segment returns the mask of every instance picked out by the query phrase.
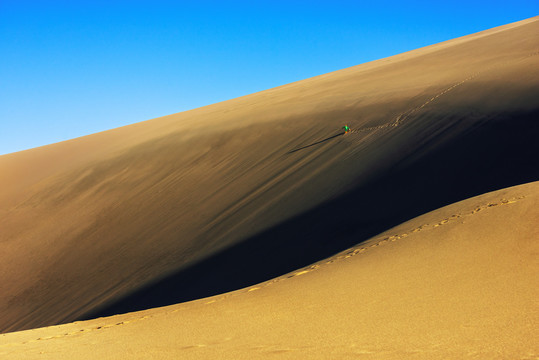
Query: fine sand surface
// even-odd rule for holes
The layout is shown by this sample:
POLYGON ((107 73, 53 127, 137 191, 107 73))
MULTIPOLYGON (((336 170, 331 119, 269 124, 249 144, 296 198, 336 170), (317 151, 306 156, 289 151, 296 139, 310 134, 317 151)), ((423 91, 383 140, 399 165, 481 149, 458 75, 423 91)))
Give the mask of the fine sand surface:
POLYGON ((0 335, 0 358, 7 359, 293 359, 537 359, 539 348, 537 340, 538 261, 539 181, 489 193, 447 206, 411 220, 332 257, 275 279, 233 292, 172 306, 70 324, 0 335))
MULTIPOLYGON (((175 304, 253 286, 313 264, 359 244, 395 226, 417 226, 409 219, 474 196, 539 180, 539 16, 527 20, 209 106, 31 150, 0 156, 0 332, 6 333, 175 304), (348 123, 353 131, 345 136, 340 127, 348 123)), ((190 346, 193 355, 204 345, 218 344, 211 351, 239 351, 247 358, 272 350, 296 358, 285 347, 303 343, 305 353, 345 356, 356 351, 373 351, 397 358, 406 351, 447 352, 474 357, 466 351, 533 357, 531 324, 537 309, 531 306, 533 283, 531 245, 537 221, 537 187, 534 183, 508 192, 523 192, 523 199, 490 209, 467 220, 416 234, 422 245, 401 245, 397 241, 365 254, 258 291, 220 296, 229 299, 206 308, 204 300, 179 306, 177 314, 158 308, 147 321, 134 321, 138 315, 125 315, 130 326, 110 328, 105 320, 7 335, 0 340, 9 344, 60 331, 71 335, 62 339, 1 347, 12 356, 57 343, 66 351, 119 351, 151 340, 156 357, 190 346), (95 323, 107 330, 73 335, 71 329, 95 323), (431 269, 441 263, 448 270, 446 275, 431 269), (409 273, 409 284, 399 280, 409 273)), ((465 213, 476 199, 451 206, 465 213)), ((425 216, 446 218, 445 209, 425 216)))

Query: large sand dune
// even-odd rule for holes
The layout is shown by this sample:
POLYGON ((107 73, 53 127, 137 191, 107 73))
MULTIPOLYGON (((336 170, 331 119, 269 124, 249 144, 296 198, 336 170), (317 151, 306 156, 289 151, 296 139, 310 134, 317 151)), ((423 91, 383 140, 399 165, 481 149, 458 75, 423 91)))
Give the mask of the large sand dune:
MULTIPOLYGON (((166 305, 251 286, 326 258, 349 248, 409 219, 469 197, 539 179, 539 17, 213 105, 27 151, 0 156, 0 332, 14 331, 166 305), (349 123, 353 132, 343 135, 340 128, 349 123)), ((336 333, 352 328, 343 310, 352 302, 342 302, 342 307, 332 308, 345 294, 313 278, 335 279, 329 269, 326 275, 309 274, 313 280, 305 283, 305 295, 332 299, 321 326, 328 326, 331 318, 336 333)), ((435 259, 445 259, 452 268, 467 265, 465 247, 471 236, 484 238, 479 246, 486 246, 490 224, 504 215, 485 218, 485 224, 477 227, 461 226, 459 252, 449 245, 457 240, 442 240, 442 253, 428 252, 435 259)), ((412 303, 390 304, 395 312, 402 312, 392 325, 390 317, 373 304, 362 321, 371 325, 386 323, 380 334, 398 336, 412 303)), ((201 309, 188 314, 201 327, 185 326, 178 319, 173 334, 185 331, 202 336, 208 319, 201 309)), ((419 257, 388 250, 379 256, 393 262, 416 262, 421 269, 428 269, 419 257)), ((511 241, 531 235, 532 215, 514 217, 513 225, 523 231, 511 241)), ((286 307, 278 312, 266 311, 259 320, 272 327, 272 321, 286 318, 286 307)), ((408 328, 409 331, 434 331, 430 326, 447 318, 423 320, 408 328)), ((378 271, 382 265, 360 265, 355 258, 352 273, 378 271)), ((389 275, 367 284, 374 294, 391 279, 389 275)), ((260 306, 274 306, 277 311, 281 300, 259 297, 260 306)), ((252 306, 250 294, 239 298, 237 311, 252 306)), ((470 281, 480 290, 482 276, 470 269, 470 281)), ((167 339, 174 316, 164 322, 160 334, 167 339)), ((492 258, 481 257, 474 266, 496 266, 492 258)), ((480 310, 472 318, 471 335, 476 321, 488 321, 480 310)), ((348 262, 341 261, 342 282, 346 287, 348 262)), ((445 302, 462 303, 459 297, 453 298, 448 284, 445 302)), ((526 187, 528 199, 536 199, 537 186, 526 187)), ((503 253, 499 261, 513 262, 511 252, 503 253)), ((522 335, 529 326, 515 318, 522 335)), ((362 341, 374 341, 374 333, 365 333, 362 341)), ((132 336, 143 322, 130 324, 132 336)), ((362 312, 349 308, 355 322, 362 312)), ((320 335, 318 342, 326 342, 327 328, 320 335)), ((241 314, 224 320, 242 322, 241 314)), ((289 285, 275 286, 283 295, 289 285)), ((423 316, 436 318, 437 308, 423 316)), ((406 291, 396 282, 389 287, 406 291)), ((422 286, 412 287, 420 297, 422 286)), ((360 296, 355 289, 345 296, 360 296)), ((292 303, 304 301, 295 294, 292 303)), ((462 354, 455 339, 455 353, 462 354)), ((505 270, 508 278, 519 275, 505 270)), ((522 313, 530 314, 529 302, 522 313)), ((500 297, 509 304, 514 298, 500 297)))
POLYGON ((409 221, 332 257, 278 278, 233 292, 177 305, 70 324, 0 335, 0 357, 4 359, 177 359, 254 359, 265 358, 294 359, 537 359, 539 348, 536 340, 538 315, 537 258, 539 230, 534 226, 539 218, 539 181, 486 194, 439 209, 409 221))

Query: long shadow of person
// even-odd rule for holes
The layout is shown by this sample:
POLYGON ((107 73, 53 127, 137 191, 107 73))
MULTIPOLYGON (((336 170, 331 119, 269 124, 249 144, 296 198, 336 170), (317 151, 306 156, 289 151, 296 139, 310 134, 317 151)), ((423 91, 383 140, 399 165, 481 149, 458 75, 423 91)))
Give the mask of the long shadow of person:
POLYGON ((324 139, 308 145, 292 150, 286 153, 289 154, 305 149, 319 144, 330 140, 339 136, 341 136, 345 134, 347 132, 342 132, 324 139))

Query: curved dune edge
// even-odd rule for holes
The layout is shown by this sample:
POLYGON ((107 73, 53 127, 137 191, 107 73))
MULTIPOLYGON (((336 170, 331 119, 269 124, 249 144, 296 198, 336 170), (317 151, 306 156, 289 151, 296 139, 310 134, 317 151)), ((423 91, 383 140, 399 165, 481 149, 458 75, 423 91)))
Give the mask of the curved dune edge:
POLYGON ((87 321, 0 335, 0 359, 42 359, 75 358, 79 359, 166 358, 199 359, 204 358, 251 359, 264 358, 297 359, 357 358, 388 359, 482 358, 533 359, 539 355, 539 346, 535 340, 537 317, 537 257, 539 232, 536 225, 539 218, 539 181, 485 194, 450 205, 411 220, 333 257, 273 280, 227 294, 171 306, 87 321))

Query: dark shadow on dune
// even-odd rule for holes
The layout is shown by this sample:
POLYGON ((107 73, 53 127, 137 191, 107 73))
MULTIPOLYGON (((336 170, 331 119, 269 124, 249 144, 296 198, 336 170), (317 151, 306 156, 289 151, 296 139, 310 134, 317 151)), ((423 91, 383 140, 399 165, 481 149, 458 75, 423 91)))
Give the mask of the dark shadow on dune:
POLYGON ((308 148, 314 146, 332 139, 345 134, 345 132, 343 132, 338 134, 337 134, 311 144, 295 149, 288 152, 286 153, 289 154, 308 148))
POLYGON ((416 160, 409 164, 392 169, 377 181, 351 190, 342 196, 251 238, 189 268, 185 269, 97 311, 85 315, 83 319, 98 317, 168 305, 213 295, 249 286, 306 266, 346 249, 409 219, 454 202, 491 191, 523 183, 539 180, 539 111, 532 114, 521 114, 490 121, 416 160))

